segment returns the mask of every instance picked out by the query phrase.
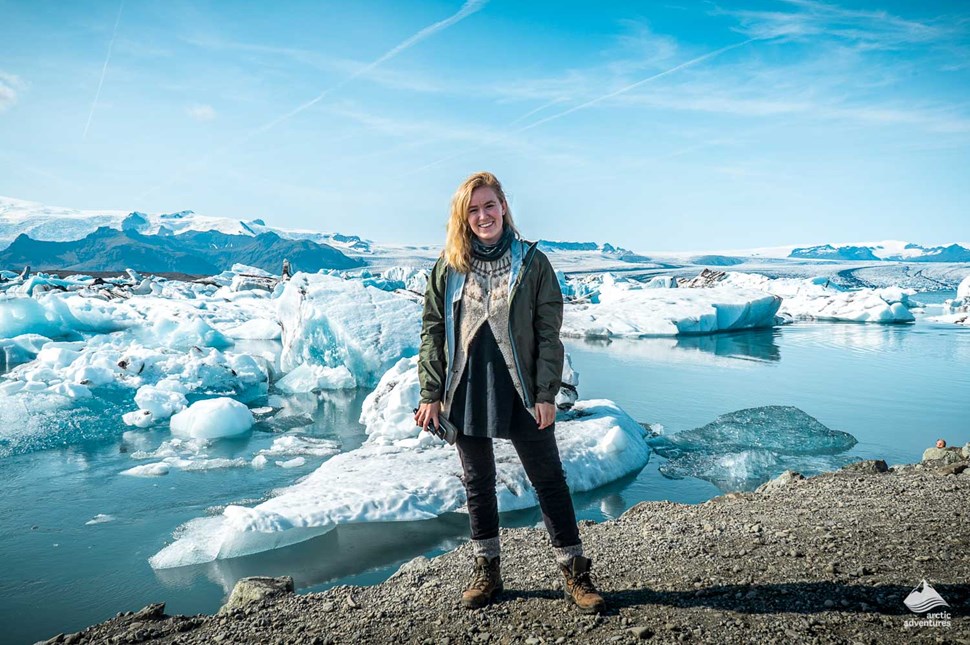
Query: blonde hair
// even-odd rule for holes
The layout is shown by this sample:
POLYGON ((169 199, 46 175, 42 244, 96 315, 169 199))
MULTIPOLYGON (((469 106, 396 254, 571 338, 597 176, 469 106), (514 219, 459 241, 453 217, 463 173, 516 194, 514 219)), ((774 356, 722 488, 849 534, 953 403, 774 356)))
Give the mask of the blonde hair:
POLYGON ((514 224, 508 203, 500 182, 491 172, 481 171, 471 175, 461 183, 452 197, 446 235, 445 247, 442 254, 448 266, 462 273, 467 273, 471 267, 471 254, 473 233, 468 223, 468 210, 473 191, 478 188, 487 187, 492 189, 500 201, 504 211, 503 225, 511 228, 517 238, 518 231, 514 224))

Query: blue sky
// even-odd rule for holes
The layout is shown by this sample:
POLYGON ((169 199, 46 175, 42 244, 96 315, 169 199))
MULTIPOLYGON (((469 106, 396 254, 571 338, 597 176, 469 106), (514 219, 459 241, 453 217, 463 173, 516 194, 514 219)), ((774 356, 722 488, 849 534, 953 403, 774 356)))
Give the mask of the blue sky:
POLYGON ((449 197, 465 175, 484 168, 495 172, 506 186, 518 224, 526 237, 608 242, 637 250, 705 250, 838 241, 902 239, 929 244, 970 240, 970 5, 963 2, 642 2, 419 1, 415 2, 74 2, 0 1, 0 195, 83 209, 182 210, 244 219, 263 218, 271 225, 357 234, 377 241, 431 244, 442 242, 449 197))

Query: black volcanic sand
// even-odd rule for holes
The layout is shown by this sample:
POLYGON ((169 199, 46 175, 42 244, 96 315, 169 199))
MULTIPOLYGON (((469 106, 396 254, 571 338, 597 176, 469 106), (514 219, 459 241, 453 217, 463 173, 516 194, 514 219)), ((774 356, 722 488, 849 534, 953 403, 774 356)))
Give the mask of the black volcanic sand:
POLYGON ((864 463, 858 467, 778 485, 759 493, 731 493, 698 505, 653 502, 639 503, 615 521, 580 524, 587 553, 594 560, 594 577, 610 606, 604 616, 584 616, 564 600, 544 529, 502 530, 505 592, 492 606, 470 612, 457 601, 470 575, 471 550, 468 544, 434 559, 416 558, 383 584, 367 587, 336 587, 319 594, 272 596, 219 616, 167 617, 160 605, 125 613, 76 634, 56 636, 53 642, 270 643, 627 643, 636 641, 718 643, 970 643, 970 469, 903 466, 883 473, 864 463), (930 612, 948 611, 950 626, 907 626, 907 622, 927 618, 910 612, 902 600, 925 578, 950 605, 930 612))

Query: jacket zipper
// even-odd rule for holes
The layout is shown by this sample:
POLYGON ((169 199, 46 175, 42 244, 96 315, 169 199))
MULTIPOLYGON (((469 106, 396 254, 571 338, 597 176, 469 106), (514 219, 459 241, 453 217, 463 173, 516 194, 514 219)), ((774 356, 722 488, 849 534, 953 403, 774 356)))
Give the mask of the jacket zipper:
POLYGON ((531 408, 533 404, 528 392, 525 392, 525 385, 516 350, 515 340, 512 330, 512 318, 511 313, 512 305, 517 289, 530 265, 534 257, 536 245, 533 245, 529 250, 528 262, 523 267, 520 272, 509 299, 509 314, 508 329, 511 348, 516 370, 519 377, 519 383, 523 390, 526 408, 531 408))

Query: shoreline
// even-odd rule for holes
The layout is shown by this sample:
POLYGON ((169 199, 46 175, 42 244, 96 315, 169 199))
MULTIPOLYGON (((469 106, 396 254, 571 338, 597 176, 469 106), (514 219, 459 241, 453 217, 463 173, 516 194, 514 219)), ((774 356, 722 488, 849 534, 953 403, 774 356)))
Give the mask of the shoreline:
POLYGON ((317 594, 293 594, 240 580, 234 596, 248 589, 249 599, 232 598, 218 615, 166 616, 162 604, 124 613, 74 634, 54 636, 48 643, 152 642, 157 643, 261 642, 324 643, 474 643, 673 642, 734 643, 788 641, 824 643, 910 641, 970 643, 970 472, 966 459, 954 464, 902 465, 884 472, 884 462, 865 461, 806 479, 786 474, 750 493, 729 493, 697 505, 643 501, 607 523, 579 522, 587 555, 593 559, 593 577, 608 601, 608 611, 602 616, 583 616, 562 599, 561 585, 544 528, 502 529, 504 593, 493 605, 471 612, 460 607, 458 598, 471 572, 470 544, 430 560, 420 557, 405 564, 388 581, 369 587, 338 586, 317 594), (902 601, 925 578, 950 606, 913 614, 902 601))

